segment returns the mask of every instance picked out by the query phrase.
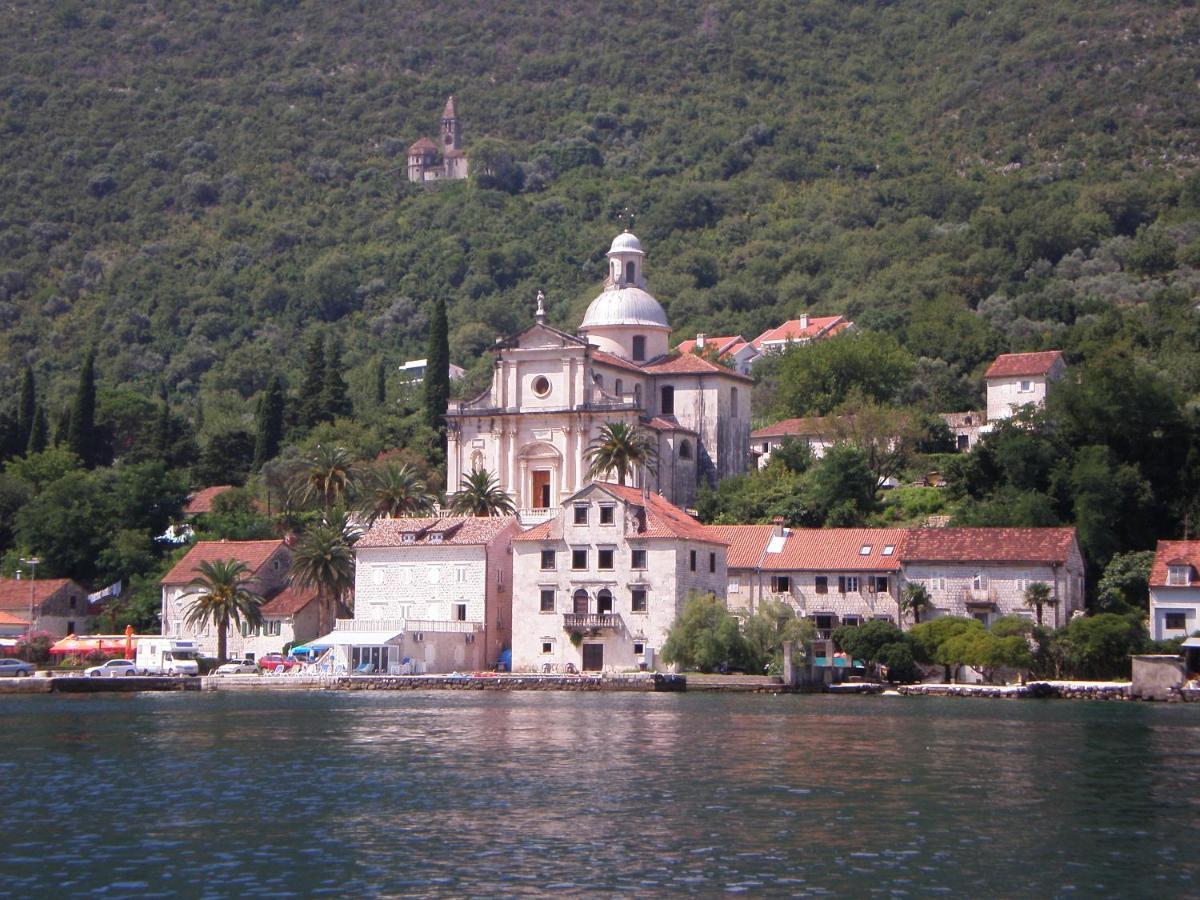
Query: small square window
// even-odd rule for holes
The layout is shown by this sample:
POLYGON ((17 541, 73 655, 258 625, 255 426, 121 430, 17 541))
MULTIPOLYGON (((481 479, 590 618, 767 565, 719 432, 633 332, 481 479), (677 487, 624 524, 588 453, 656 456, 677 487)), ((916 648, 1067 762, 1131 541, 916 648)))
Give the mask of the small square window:
POLYGON ((1169 612, 1165 614, 1165 620, 1164 624, 1166 629, 1171 630, 1186 630, 1187 626, 1186 619, 1186 613, 1171 613, 1169 612))
POLYGON ((1019 388, 1021 392, 1028 392, 1032 390, 1032 385, 1031 381, 1025 380, 1020 381, 1020 388, 1019 388))
POLYGON ((709 573, 716 573, 716 554, 710 552, 709 557, 709 573))
POLYGON ((454 621, 458 621, 462 622, 467 620, 467 603, 456 603, 454 606, 454 621))
POLYGON ((645 588, 633 588, 631 591, 631 610, 634 612, 647 612, 647 592, 645 588))
POLYGON ((553 643, 550 641, 543 641, 541 644, 541 650, 542 654, 551 654, 553 651, 553 643))
POLYGON ((895 548, 894 545, 888 544, 883 547, 882 552, 882 556, 893 556, 895 548))
POLYGON ((556 567, 556 555, 554 550, 541 550, 541 570, 546 571, 553 571, 556 567))
POLYGON ((554 589, 542 589, 540 592, 540 612, 547 613, 553 613, 555 610, 555 593, 554 589))
POLYGON ((587 558, 588 554, 587 549, 572 549, 572 570, 586 570, 588 566, 587 558))
POLYGON ((613 525, 615 521, 615 507, 612 505, 601 505, 599 508, 599 521, 601 525, 613 525))
POLYGON ((646 568, 646 549, 631 549, 631 568, 641 570, 646 568))
POLYGON ((881 593, 887 593, 889 589, 889 584, 887 576, 875 576, 874 581, 875 591, 881 593))
POLYGON ((870 555, 872 548, 870 544, 865 544, 860 547, 859 552, 861 556, 866 556, 870 555))
POLYGON ((828 594, 828 576, 815 576, 815 593, 820 594, 828 594))
POLYGON ((603 570, 613 570, 614 566, 614 550, 610 549, 599 549, 597 565, 598 569, 603 570))
POLYGON ((578 505, 573 507, 573 523, 576 525, 586 525, 588 521, 588 507, 584 505, 578 505))
POLYGON ((695 572, 697 567, 697 553, 695 550, 691 550, 689 556, 689 565, 690 571, 695 572))
POLYGON ((640 656, 644 654, 645 650, 645 646, 644 642, 634 642, 633 647, 633 651, 636 656, 640 656))
POLYGON ((790 576, 771 576, 771 591, 774 593, 790 593, 790 576))

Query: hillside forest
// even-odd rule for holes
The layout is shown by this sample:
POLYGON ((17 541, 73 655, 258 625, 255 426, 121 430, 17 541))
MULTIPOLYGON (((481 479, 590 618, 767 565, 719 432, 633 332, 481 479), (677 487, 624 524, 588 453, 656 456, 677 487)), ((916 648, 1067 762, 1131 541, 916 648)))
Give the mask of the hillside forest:
POLYGON ((1194 534, 1200 514, 1200 189, 1195 63, 1200 24, 1193 3, 927 0, 923 2, 533 2, 502 6, 289 0, 204 4, 12 0, 0 12, 0 508, 0 570, 10 575, 30 552, 45 560, 38 574, 71 576, 94 585, 127 578, 144 607, 124 614, 144 626, 153 615, 155 580, 175 551, 152 539, 177 518, 188 492, 212 483, 241 485, 198 530, 201 536, 248 537, 302 527, 320 511, 279 507, 286 473, 332 444, 367 464, 386 452, 442 491, 441 436, 397 367, 428 354, 431 321, 444 303, 450 361, 468 370, 452 390, 466 396, 487 385, 494 341, 531 323, 536 291, 545 291, 550 323, 572 332, 600 287, 611 236, 631 224, 647 251, 647 279, 681 340, 699 333, 753 336, 800 313, 848 315, 857 334, 793 351, 756 370, 755 425, 793 416, 858 413, 856 432, 820 463, 793 447, 767 469, 703 492, 703 519, 758 522, 779 514, 795 525, 918 524, 935 514, 963 524, 1077 524, 1089 562, 1096 609, 1145 602, 1137 591, 1101 596, 1100 576, 1125 569, 1159 538, 1194 534), (950 454, 933 413, 981 408, 983 371, 998 352, 1063 349, 1071 373, 1043 414, 996 432, 971 454, 950 454), (415 186, 405 179, 406 147, 434 134, 448 94, 456 95, 473 176, 462 182, 415 186), (911 486, 934 469, 948 482, 943 489, 911 486), (882 433, 904 434, 895 454, 881 452, 882 433), (877 491, 884 470, 908 486, 877 491))

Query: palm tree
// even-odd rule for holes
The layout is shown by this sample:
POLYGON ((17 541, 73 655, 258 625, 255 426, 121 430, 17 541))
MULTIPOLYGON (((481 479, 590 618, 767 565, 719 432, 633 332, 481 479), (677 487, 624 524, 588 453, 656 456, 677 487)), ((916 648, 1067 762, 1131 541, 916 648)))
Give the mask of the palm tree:
POLYGON ((900 603, 901 614, 912 612, 914 626, 920 623, 920 615, 932 606, 932 600, 925 586, 919 583, 909 583, 904 587, 900 603))
POLYGON ((353 590, 355 577, 355 558, 352 546, 359 534, 342 510, 334 510, 326 520, 309 528, 298 541, 293 550, 289 579, 294 585, 315 590, 319 598, 318 630, 325 633, 332 629, 339 601, 349 606, 348 601, 353 590))
POLYGON ((318 445, 315 451, 295 473, 295 486, 306 503, 318 501, 326 512, 336 503, 344 500, 354 493, 360 482, 359 472, 349 452, 343 448, 318 445))
POLYGON ((424 514, 430 512, 434 504, 434 498, 414 468, 406 464, 389 463, 384 467, 374 471, 365 509, 370 519, 424 514))
POLYGON ((1039 627, 1043 625, 1043 607, 1056 605, 1057 599, 1052 596, 1050 586, 1042 582, 1034 582, 1028 586, 1025 592, 1025 606, 1035 609, 1036 622, 1039 627))
POLYGON ((599 434, 584 452, 589 462, 588 476, 599 481, 615 471, 619 485, 624 485, 628 476, 638 468, 646 468, 656 463, 658 454, 656 439, 648 432, 639 426, 616 422, 610 422, 602 426, 599 434))
POLYGON ((190 628, 212 624, 217 628, 217 656, 220 664, 226 661, 227 632, 230 621, 240 626, 243 621, 251 625, 259 625, 262 620, 260 608, 265 599, 247 586, 252 574, 245 563, 232 559, 201 562, 198 567, 198 574, 187 587, 193 599, 184 621, 190 628))
POLYGON ((471 472, 462 478, 458 491, 448 499, 450 512, 461 515, 482 516, 492 516, 511 515, 516 511, 511 497, 499 487, 499 481, 483 468, 473 468, 471 472))

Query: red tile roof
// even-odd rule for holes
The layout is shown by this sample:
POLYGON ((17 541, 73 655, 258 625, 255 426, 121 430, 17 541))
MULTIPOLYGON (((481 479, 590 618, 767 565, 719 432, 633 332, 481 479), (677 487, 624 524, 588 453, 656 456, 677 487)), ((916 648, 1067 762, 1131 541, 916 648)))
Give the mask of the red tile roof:
POLYGON ((1064 563, 1068 560, 1076 535, 1075 529, 1070 527, 1038 528, 1025 527, 1021 528, 919 528, 910 530, 904 553, 905 562, 1048 562, 1064 563))
POLYGON ((17 626, 27 626, 30 620, 24 616, 18 616, 6 611, 0 610, 0 625, 17 626))
POLYGON ((280 548, 285 545, 283 541, 278 539, 258 541, 211 541, 199 542, 190 549, 161 580, 161 584, 167 585, 188 584, 199 574, 199 567, 202 562, 212 562, 233 559, 244 563, 252 573, 256 573, 267 560, 280 548))
MULTIPOLYGON (((716 544, 728 543, 713 527, 703 525, 694 518, 659 495, 651 493, 644 498, 640 488, 625 486, 604 482, 597 482, 590 486, 606 492, 628 506, 641 508, 645 511, 636 537, 651 538, 665 537, 700 541, 716 544)), ((561 535, 561 526, 559 518, 555 517, 517 535, 513 541, 534 541, 557 540, 561 535)))
POLYGON ((0 578, 0 609, 9 611, 28 612, 31 600, 31 584, 34 605, 39 606, 48 600, 64 586, 75 584, 82 598, 84 592, 82 587, 68 579, 14 579, 0 578))
POLYGON ((513 516, 488 517, 445 516, 441 517, 407 517, 378 519, 354 546, 367 549, 409 546, 454 545, 460 546, 489 544, 517 521, 513 516), (434 544, 430 537, 435 534, 441 535, 441 540, 434 544), (403 539, 405 534, 413 535, 414 539, 408 542, 403 539))
POLYGON ((596 349, 592 349, 592 361, 642 374, 643 368, 634 363, 612 354, 596 349))
POLYGON ((795 418, 787 419, 751 432, 752 441, 763 438, 805 435, 820 435, 832 432, 833 417, 813 417, 809 418, 795 418))
POLYGON ((319 596, 315 589, 301 587, 294 585, 288 585, 260 607, 260 612, 265 616, 280 617, 291 616, 301 611, 319 596))
POLYGON ((660 375, 687 374, 720 374, 746 381, 753 381, 750 377, 696 355, 686 353, 667 357, 663 360, 646 366, 643 371, 649 374, 660 375))
POLYGON ((409 149, 408 154, 430 152, 436 152, 438 147, 432 140, 427 137, 422 137, 412 144, 409 149))
MULTIPOLYGON (((735 354, 749 344, 740 334, 735 336, 720 336, 716 337, 706 336, 705 341, 705 346, 702 352, 707 353, 711 347, 720 357, 735 354)), ((697 353, 697 339, 690 339, 681 342, 675 349, 680 353, 697 353)))
POLYGON ((762 565, 764 569, 782 571, 807 571, 882 572, 899 571, 909 529, 840 528, 790 530, 781 552, 765 554, 762 565))
POLYGON ((831 336, 853 325, 841 315, 828 317, 808 317, 807 326, 802 328, 801 320, 790 320, 772 329, 766 331, 751 342, 757 349, 761 349, 763 342, 799 341, 831 336))
POLYGON ((183 512, 188 516, 208 513, 212 511, 213 501, 222 494, 233 489, 233 485, 219 485, 203 488, 190 496, 183 512))
POLYGON ((776 526, 763 524, 761 525, 735 525, 709 526, 709 529, 729 544, 726 559, 728 569, 750 569, 758 567, 776 526))
POLYGON ((1200 576, 1200 539, 1190 541, 1158 541, 1150 574, 1149 585, 1156 588, 1168 587, 1168 565, 1186 565, 1192 568, 1191 579, 1194 586, 1200 576))
POLYGON ((1062 350, 999 355, 985 373, 985 378, 998 378, 1043 375, 1048 374, 1057 361, 1062 358, 1062 350))
POLYGON ((692 429, 685 427, 670 419, 662 417, 652 417, 650 418, 642 417, 639 422, 644 426, 659 431, 676 431, 694 434, 699 434, 692 429))

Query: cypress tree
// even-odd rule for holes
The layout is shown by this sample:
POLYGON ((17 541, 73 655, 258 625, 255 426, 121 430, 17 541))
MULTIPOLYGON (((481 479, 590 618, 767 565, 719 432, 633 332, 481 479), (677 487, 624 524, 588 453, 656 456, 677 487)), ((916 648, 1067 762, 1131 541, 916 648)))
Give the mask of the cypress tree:
POLYGON ((68 432, 68 448, 79 457, 87 468, 95 466, 96 456, 95 416, 96 392, 94 369, 95 352, 93 347, 86 355, 81 372, 79 385, 72 410, 68 432))
POLYGON ((340 416, 347 417, 352 414, 352 405, 347 393, 347 386, 342 373, 342 350, 340 341, 336 336, 330 338, 327 344, 322 391, 322 399, 321 406, 323 419, 330 420, 340 416))
POLYGON ((159 395, 161 399, 153 435, 154 447, 154 455, 159 460, 167 462, 171 448, 171 413, 166 386, 160 385, 159 395))
POLYGON ((439 298, 435 303, 433 315, 431 321, 424 382, 425 417, 428 424, 435 429, 441 430, 449 398, 449 354, 447 312, 444 298, 439 298))
POLYGON ((25 365, 20 390, 17 420, 18 434, 16 439, 22 448, 26 447, 29 441, 32 429, 36 402, 34 375, 31 366, 25 365))
POLYGON ((383 406, 386 402, 386 363, 381 357, 377 362, 376 375, 375 398, 377 406, 383 406))
POLYGON ((46 449, 48 442, 48 426, 43 405, 38 404, 35 409, 26 450, 27 455, 41 452, 46 449))
POLYGON ((265 463, 277 457, 282 440, 285 405, 284 391, 281 378, 276 373, 271 379, 259 403, 253 466, 257 472, 265 463))
POLYGON ((65 444, 67 440, 70 428, 70 408, 65 406, 60 409, 59 414, 56 420, 53 440, 53 444, 57 446, 65 444))
POLYGON ((300 387, 299 406, 299 424, 305 428, 311 428, 322 421, 323 413, 322 403, 325 378, 325 353, 323 337, 319 334, 314 334, 310 341, 306 354, 304 371, 300 387))

